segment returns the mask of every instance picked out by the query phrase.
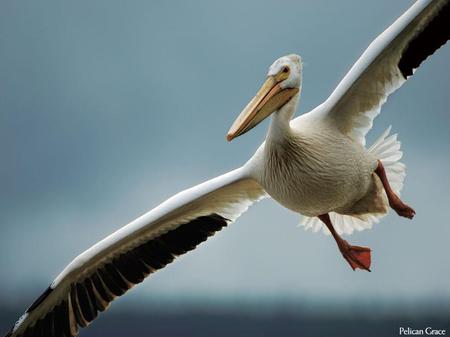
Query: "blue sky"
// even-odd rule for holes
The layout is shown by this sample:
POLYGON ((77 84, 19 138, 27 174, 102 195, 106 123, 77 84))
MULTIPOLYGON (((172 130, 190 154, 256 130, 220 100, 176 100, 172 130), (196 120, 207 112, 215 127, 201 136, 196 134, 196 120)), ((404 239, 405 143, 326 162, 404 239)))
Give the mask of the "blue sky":
MULTIPOLYGON (((0 301, 11 301, 43 289, 71 259, 97 241, 178 191, 230 170, 245 162, 264 138, 267 122, 232 143, 225 142, 225 134, 239 112, 257 90, 273 60, 287 53, 299 53, 304 61, 304 81, 299 113, 307 112, 325 99, 368 44, 403 12, 413 2, 309 1, 148 1, 28 1, 1 1, 0 6, 0 218, 0 301)), ((391 214, 371 230, 351 236, 349 241, 373 248, 373 273, 352 272, 329 237, 304 231, 297 227, 299 217, 268 199, 256 205, 237 222, 200 247, 152 277, 126 297, 129 302, 156 296, 170 300, 262 299, 365 300, 369 299, 416 301, 440 298, 450 299, 450 256, 447 249, 450 232, 447 210, 449 204, 450 140, 449 126, 450 49, 447 45, 430 58, 404 86, 389 99, 369 136, 368 144, 391 124, 401 140, 408 172, 402 197, 417 210, 416 219, 409 221, 391 214)))

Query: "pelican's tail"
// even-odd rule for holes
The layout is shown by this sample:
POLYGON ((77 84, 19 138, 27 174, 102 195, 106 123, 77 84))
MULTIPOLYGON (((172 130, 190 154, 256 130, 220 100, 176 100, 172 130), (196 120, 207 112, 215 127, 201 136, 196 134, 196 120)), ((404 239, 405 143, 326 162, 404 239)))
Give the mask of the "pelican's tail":
POLYGON ((400 160, 403 154, 401 150, 401 142, 397 138, 397 134, 389 135, 391 129, 390 125, 385 131, 374 143, 369 149, 369 152, 375 155, 379 159, 380 159, 385 169, 389 183, 394 192, 399 196, 402 189, 404 180, 406 175, 406 167, 400 160))
MULTIPOLYGON (((371 153, 383 163, 389 183, 394 192, 399 196, 403 187, 403 183, 406 175, 406 166, 400 160, 402 156, 401 143, 397 138, 397 134, 389 135, 392 127, 388 127, 386 131, 380 136, 368 150, 371 153)), ((386 214, 365 214, 357 217, 330 212, 330 218, 338 234, 352 234, 354 230, 361 231, 365 229, 371 228, 373 224, 378 222, 386 214)), ((316 217, 308 217, 304 216, 299 226, 304 226, 306 230, 310 229, 314 232, 323 231, 326 235, 330 234, 328 228, 316 217)))

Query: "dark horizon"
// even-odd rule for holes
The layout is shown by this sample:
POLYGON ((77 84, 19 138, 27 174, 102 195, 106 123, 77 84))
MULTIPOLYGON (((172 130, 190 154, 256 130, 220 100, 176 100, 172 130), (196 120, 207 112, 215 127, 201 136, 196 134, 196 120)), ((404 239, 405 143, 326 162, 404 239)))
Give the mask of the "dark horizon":
MULTIPOLYGON (((443 307, 436 303, 405 308, 400 305, 388 308, 367 305, 363 307, 356 305, 339 308, 339 305, 312 309, 299 303, 294 306, 250 304, 243 307, 196 304, 163 307, 156 305, 118 306, 114 302, 108 312, 104 313, 86 329, 80 329, 80 336, 91 337, 103 336, 120 337, 132 336, 171 337, 179 336, 188 337, 192 336, 201 337, 244 337, 275 336, 292 337, 296 336, 309 337, 325 336, 330 337, 382 337, 398 336, 399 328, 424 329, 429 326, 435 329, 450 331, 450 309, 447 302, 443 307)), ((11 323, 17 316, 17 307, 0 308, 0 332, 5 333, 11 327, 11 323)))

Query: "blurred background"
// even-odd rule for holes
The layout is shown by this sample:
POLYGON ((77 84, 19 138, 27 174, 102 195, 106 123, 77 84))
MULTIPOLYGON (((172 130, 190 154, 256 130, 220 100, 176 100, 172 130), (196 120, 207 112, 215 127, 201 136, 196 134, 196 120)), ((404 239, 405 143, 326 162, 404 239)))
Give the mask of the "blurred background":
MULTIPOLYGON (((410 1, 285 1, 149 1, 81 0, 73 2, 1 0, 0 7, 0 335, 4 333, 70 260, 99 240, 179 191, 239 166, 247 160, 266 135, 267 122, 233 143, 226 143, 225 134, 238 113, 258 89, 274 59, 289 53, 299 53, 304 59, 304 82, 299 114, 308 111, 324 100, 370 42, 414 2, 410 1)), ((391 124, 401 139, 408 173, 402 196, 418 213, 412 222, 391 214, 371 230, 354 234, 349 241, 373 248, 373 273, 353 272, 341 256, 331 238, 296 227, 301 217, 266 199, 246 212, 239 221, 153 276, 115 302, 107 312, 80 336, 379 336, 398 336, 399 327, 450 329, 450 269, 448 208, 450 203, 450 112, 450 45, 446 46, 429 59, 400 90, 390 97, 369 136, 368 145, 391 124)))

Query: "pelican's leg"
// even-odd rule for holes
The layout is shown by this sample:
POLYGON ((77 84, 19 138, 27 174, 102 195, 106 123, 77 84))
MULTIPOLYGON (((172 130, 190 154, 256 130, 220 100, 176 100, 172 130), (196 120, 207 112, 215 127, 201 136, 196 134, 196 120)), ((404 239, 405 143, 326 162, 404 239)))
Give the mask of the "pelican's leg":
POLYGON ((389 204, 391 208, 395 210, 398 215, 411 219, 415 216, 415 211, 401 200, 394 192, 391 188, 388 180, 386 174, 385 170, 381 161, 378 159, 378 165, 375 171, 382 183, 388 198, 389 204))
POLYGON ((354 271, 357 268, 366 270, 370 272, 371 256, 371 249, 366 247, 354 246, 350 245, 347 241, 341 238, 334 228, 328 213, 319 216, 319 218, 327 227, 330 231, 336 242, 340 251, 347 262, 348 262, 354 271))

